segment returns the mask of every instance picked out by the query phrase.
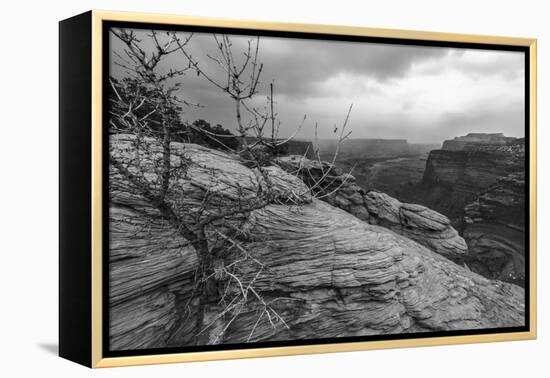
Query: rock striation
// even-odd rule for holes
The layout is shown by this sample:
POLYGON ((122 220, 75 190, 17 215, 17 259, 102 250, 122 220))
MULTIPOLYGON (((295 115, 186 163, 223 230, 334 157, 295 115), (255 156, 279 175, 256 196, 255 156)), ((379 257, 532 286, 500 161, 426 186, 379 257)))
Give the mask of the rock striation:
POLYGON ((116 195, 111 202, 109 213, 110 228, 109 237, 110 250, 109 261, 109 291, 110 321, 109 328, 111 349, 116 350, 163 347, 167 345, 171 334, 177 329, 184 310, 184 304, 191 294, 197 261, 193 248, 173 230, 166 227, 159 214, 155 213, 154 209, 134 196, 128 195, 123 199, 116 195))
MULTIPOLYGON (((285 321, 269 320, 259 302, 252 300, 224 330, 222 343, 350 336, 520 326, 524 324, 524 290, 518 286, 487 279, 456 264, 409 238, 377 225, 370 224, 350 213, 311 196, 304 182, 273 165, 266 170, 279 195, 278 200, 239 217, 243 232, 241 244, 268 268, 257 280, 257 289, 285 321)), ((116 350, 192 345, 199 330, 210 340, 215 329, 198 330, 197 314, 202 312, 207 320, 220 316, 217 299, 201 305, 193 284, 197 263, 193 247, 173 229, 112 165, 110 171, 109 243, 110 247, 109 326, 111 349, 116 350)), ((248 196, 252 201, 259 191, 264 176, 242 164, 238 157, 195 145, 172 143, 175 165, 178 159, 185 159, 185 170, 170 187, 168 197, 186 210, 202 204, 204 211, 218 211, 220 202, 232 204, 236 196, 248 196), (215 208, 203 207, 206 193, 217 199, 215 208)), ((132 158, 132 136, 111 136, 111 155, 121 160, 132 158)), ((406 209, 417 224, 424 224, 424 210, 406 209)), ((235 261, 230 253, 219 262, 226 266, 235 261)), ((152 148, 150 154, 141 159, 154 161, 157 148, 152 148)), ((252 268, 242 273, 249 276, 257 273, 252 268)))
MULTIPOLYGON (((151 348, 192 344, 197 329, 199 300, 194 289, 194 282, 198 264, 195 250, 162 216, 112 165, 109 171, 110 181, 109 226, 109 264, 110 346, 112 350, 151 348)), ((238 157, 194 144, 173 143, 172 167, 179 167, 185 161, 186 168, 168 193, 174 203, 188 210, 200 208, 207 192, 216 204, 216 212, 234 206, 237 199, 252 199, 257 195, 259 187, 267 185, 263 177, 239 162, 238 157)), ((311 201, 309 190, 301 181, 276 167, 269 167, 265 169, 281 198, 291 198, 293 204, 311 201)), ((134 157, 135 138, 130 135, 119 134, 110 136, 111 156, 119 160, 130 162, 134 157)), ((143 167, 154 167, 159 160, 160 147, 155 141, 149 141, 148 151, 139 158, 143 167)), ((153 168, 147 177, 152 185, 157 182, 153 168)))
POLYGON ((110 349, 118 350, 163 347, 167 345, 172 334, 178 329, 182 317, 185 313, 185 304, 191 295, 197 260, 193 247, 173 229, 167 226, 161 215, 146 201, 137 194, 127 182, 110 166, 109 243, 109 319, 110 349))
MULTIPOLYGON (((252 340, 281 340, 323 337, 334 337, 480 328, 517 324, 523 324, 523 290, 517 286, 486 279, 455 264, 415 242, 378 226, 370 225, 343 211, 321 201, 314 200, 295 215, 285 206, 270 206, 251 214, 252 233, 260 240, 267 235, 276 245, 260 241, 248 244, 258 258, 270 267, 272 274, 263 281, 264 293, 271 293, 270 298, 281 298, 277 309, 289 326, 273 328, 266 319, 252 333, 252 340)), ((225 340, 240 342, 247 340, 251 333, 250 325, 258 319, 258 311, 251 310, 238 319, 225 340)))

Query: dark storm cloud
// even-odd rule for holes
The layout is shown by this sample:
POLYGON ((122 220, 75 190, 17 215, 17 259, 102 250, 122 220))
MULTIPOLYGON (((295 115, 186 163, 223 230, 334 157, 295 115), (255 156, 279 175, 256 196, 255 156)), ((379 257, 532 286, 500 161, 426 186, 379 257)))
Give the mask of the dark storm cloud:
MULTIPOLYGON (((415 63, 448 55, 449 50, 435 47, 390 45, 353 42, 329 42, 316 40, 275 38, 261 37, 259 59, 264 64, 263 83, 274 81, 277 89, 277 94, 295 97, 300 96, 317 95, 319 85, 331 77, 342 73, 373 78, 378 81, 385 81, 405 76, 415 63)), ((201 68, 213 73, 221 73, 220 69, 208 56, 217 56, 215 40, 212 35, 195 33, 188 47, 191 55, 201 61, 201 68)), ((240 56, 246 49, 248 39, 254 41, 256 37, 232 36, 233 50, 236 56, 240 56)), ((178 67, 187 64, 181 55, 174 54, 166 58, 167 66, 178 67)), ((142 38, 143 43, 148 43, 147 38, 142 38)))
POLYGON ((278 94, 294 97, 319 95, 318 88, 320 84, 332 77, 342 73, 357 76, 368 77, 381 82, 405 76, 414 63, 447 55, 447 50, 427 47, 372 44, 345 42, 338 42, 328 43, 323 41, 309 40, 295 40, 284 49, 270 48, 270 46, 285 43, 280 40, 262 40, 262 59, 270 64, 267 67, 266 76, 272 75, 269 79, 275 80, 278 94))
MULTIPOLYGON (((309 118, 299 138, 312 138, 313 123, 319 122, 320 138, 332 137, 332 125, 341 123, 350 104, 355 103, 349 124, 355 138, 405 138, 412 142, 438 143, 445 139, 470 132, 503 132, 508 135, 523 136, 523 58, 521 53, 505 53, 490 51, 323 41, 261 37, 259 57, 264 66, 257 103, 264 101, 269 82, 274 82, 276 107, 282 124, 280 137, 286 137, 293 133, 305 113, 309 118)), ((177 96, 189 101, 202 104, 200 108, 186 107, 181 117, 185 120, 192 121, 199 118, 235 130, 236 124, 234 103, 225 94, 202 77, 189 71, 180 81, 183 85, 177 96)), ((212 35, 195 34, 188 46, 189 53, 200 62, 201 69, 217 80, 224 80, 224 70, 206 55, 217 56, 216 43, 212 35)), ((188 62, 180 52, 167 57, 161 65, 160 70, 185 68, 188 62)), ((236 59, 242 59, 249 37, 232 35, 233 49, 236 59)), ((124 71, 112 64, 111 72, 115 77, 124 76, 124 71)), ((141 36, 145 48, 151 50, 153 45, 142 31, 141 36)), ((122 52, 122 44, 112 39, 112 50, 122 52)))

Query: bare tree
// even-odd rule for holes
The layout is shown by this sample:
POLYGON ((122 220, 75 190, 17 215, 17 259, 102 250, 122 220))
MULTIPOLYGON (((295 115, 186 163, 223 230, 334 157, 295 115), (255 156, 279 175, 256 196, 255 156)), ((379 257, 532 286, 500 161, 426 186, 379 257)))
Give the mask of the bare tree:
MULTIPOLYGON (((198 75, 205 79, 228 96, 234 103, 237 130, 242 146, 237 152, 248 166, 261 174, 265 185, 258 185, 258 193, 252 204, 249 198, 243 206, 240 200, 237 207, 241 213, 259 209, 273 203, 281 203, 288 199, 280 198, 275 190, 268 171, 264 166, 268 164, 270 152, 282 143, 276 140, 276 116, 273 103, 273 82, 270 86, 271 91, 266 108, 270 110, 263 112, 249 105, 248 101, 257 96, 263 67, 258 58, 259 53, 260 37, 248 40, 246 49, 238 59, 233 50, 233 43, 227 35, 213 35, 217 50, 217 55, 206 55, 223 74, 224 80, 218 80, 214 74, 201 68, 200 63, 187 50, 183 44, 178 45, 183 56, 187 59, 188 67, 192 67, 198 75), (271 125, 271 136, 269 140, 264 137, 267 125, 271 125), (244 121, 243 111, 249 115, 249 122, 244 121)), ((213 277, 223 282, 220 301, 222 307, 218 315, 202 329, 201 333, 210 328, 217 328, 214 332, 215 336, 210 342, 217 343, 240 313, 249 306, 250 300, 261 306, 256 324, 265 317, 274 328, 280 325, 288 328, 287 324, 272 305, 263 298, 262 294, 255 286, 256 281, 269 269, 254 257, 239 241, 238 229, 234 228, 231 236, 216 229, 213 236, 223 241, 223 248, 237 251, 237 258, 227 265, 220 264, 206 277, 206 281, 213 277), (241 272, 241 266, 245 262, 250 270, 251 264, 255 273, 247 280, 248 273, 241 272)), ((235 215, 235 209, 228 212, 219 212, 210 217, 201 223, 213 225, 213 221, 223 219, 235 215)), ((208 133, 209 137, 223 145, 222 135, 208 133)), ((254 326, 249 339, 254 335, 254 326)))
MULTIPOLYGON (((185 197, 172 183, 185 176, 188 162, 185 155, 170 148, 173 137, 179 134, 184 126, 178 118, 183 106, 191 106, 188 102, 179 99, 172 93, 181 87, 179 83, 172 83, 172 79, 183 76, 190 67, 162 72, 159 66, 163 58, 177 51, 184 51, 192 36, 182 37, 175 33, 160 36, 155 30, 146 35, 155 48, 149 53, 142 46, 142 42, 134 32, 122 29, 112 29, 112 34, 125 45, 124 52, 116 54, 118 59, 115 63, 125 70, 127 77, 121 81, 111 78, 110 130, 115 133, 124 132, 134 136, 131 154, 120 155, 120 145, 111 145, 110 163, 141 196, 157 210, 165 221, 194 247, 200 265, 195 280, 195 290, 200 298, 197 339, 213 325, 204 323, 204 308, 209 301, 217 300, 225 306, 219 317, 235 317, 254 298, 263 304, 269 318, 282 319, 271 306, 264 301, 253 285, 265 270, 264 266, 245 250, 231 229, 227 220, 263 207, 276 199, 270 190, 265 190, 256 200, 240 196, 237 204, 233 206, 221 203, 218 195, 207 190, 204 194, 201 207, 192 211, 186 207, 185 197), (254 264, 258 270, 251 282, 245 282, 243 277, 237 275, 243 262, 254 264), (219 265, 220 255, 237 251, 241 256, 229 265, 219 265), (220 299, 218 293, 220 284, 225 287, 220 299), (155 149, 159 143, 162 150, 155 149), (240 290, 231 290, 236 285, 240 290)), ((245 72, 248 61, 234 80, 231 92, 239 110, 242 101, 255 95, 262 68, 257 62, 257 47, 253 61, 249 45, 248 59, 254 67, 247 95, 243 94, 239 75, 245 72)), ((248 162, 255 166, 259 166, 253 154, 249 153, 248 162)), ((208 342, 217 343, 225 330, 208 342)), ((271 187, 267 185, 258 185, 258 189, 271 187)), ((229 318, 224 330, 233 322, 229 318)), ((267 172, 263 178, 268 182, 269 178, 267 172)))
MULTIPOLYGON (((116 131, 125 131, 135 136, 133 158, 123 162, 114 154, 110 152, 110 162, 134 187, 146 199, 162 214, 163 218, 182 234, 200 253, 204 247, 204 241, 196 238, 193 233, 180 219, 166 198, 174 171, 171 160, 172 152, 170 146, 171 138, 179 125, 177 113, 180 109, 181 100, 171 94, 181 86, 177 83, 170 85, 167 80, 183 75, 187 69, 159 73, 158 66, 164 57, 173 53, 181 46, 188 44, 191 35, 182 42, 175 35, 161 40, 156 31, 151 31, 150 38, 154 43, 155 51, 148 54, 141 46, 141 41, 133 31, 122 29, 111 29, 111 33, 125 45, 124 55, 117 53, 119 60, 114 62, 124 69, 128 75, 127 80, 118 83, 114 78, 110 79, 112 92, 110 108, 110 129, 116 131), (152 155, 146 137, 161 142, 162 150, 159 158, 144 166, 142 158, 145 151, 152 155), (147 170, 152 170, 153 175, 146 176, 147 170), (177 40, 177 48, 173 47, 177 40), (145 114, 141 110, 146 109, 145 114)), ((111 151, 117 146, 111 146, 111 151)))
MULTIPOLYGON (((193 246, 198 260, 193 291, 190 302, 196 294, 199 298, 195 343, 220 343, 235 320, 244 311, 257 310, 257 319, 247 340, 253 339, 256 328, 263 320, 273 327, 290 327, 274 305, 285 298, 266 299, 257 285, 259 280, 269 274, 269 268, 255 257, 253 252, 246 249, 247 236, 242 227, 249 214, 270 204, 297 204, 295 199, 282 196, 273 183, 268 166, 276 149, 288 142, 300 131, 306 119, 305 115, 290 138, 278 139, 279 122, 274 103, 274 83, 270 83, 265 106, 260 108, 251 105, 260 88, 263 65, 259 60, 260 37, 249 39, 245 51, 235 52, 232 41, 227 35, 213 36, 217 54, 206 56, 223 75, 206 72, 187 47, 193 36, 169 32, 161 35, 154 30, 147 34, 148 41, 153 47, 151 52, 143 47, 143 42, 134 32, 123 29, 112 29, 112 34, 124 45, 124 51, 117 54, 116 64, 124 70, 127 76, 122 80, 111 79, 110 129, 112 133, 129 133, 132 137, 132 149, 121 152, 120 145, 112 144, 110 154, 110 162, 117 174, 123 177, 141 197, 157 210, 166 223, 193 246), (186 195, 176 183, 185 178, 190 161, 180 149, 176 150, 171 147, 174 137, 195 126, 181 121, 180 117, 186 106, 198 106, 173 94, 182 87, 176 80, 183 77, 189 70, 208 81, 233 101, 240 147, 235 150, 225 144, 223 139, 231 136, 198 130, 229 151, 239 155, 243 163, 260 174, 256 195, 252 197, 241 192, 231 204, 215 191, 208 188, 203 191, 199 206, 188 206, 186 195), (179 52, 184 60, 181 69, 161 70, 161 63, 165 57, 179 52), (212 318, 206 316, 207 307, 219 309, 212 318)), ((328 173, 315 182, 311 189, 312 193, 321 193, 328 173)), ((345 132, 351 110, 351 106, 339 134, 338 146, 350 133, 345 132)), ((217 179, 212 171, 210 180, 215 183, 217 179)), ((299 169, 295 175, 300 176, 303 172, 299 169)), ((336 161, 337 149, 332 164, 336 161)))
POLYGON ((334 195, 345 186, 348 181, 352 178, 351 174, 356 165, 352 167, 342 180, 339 174, 334 173, 337 160, 340 153, 341 145, 348 139, 352 132, 347 130, 349 119, 354 104, 351 104, 340 127, 334 125, 333 133, 337 134, 336 147, 330 162, 325 161, 321 158, 318 135, 318 125, 316 122, 314 127, 313 156, 314 160, 306 159, 307 151, 303 155, 295 170, 290 173, 302 179, 307 185, 313 196, 318 199, 323 199, 334 195), (312 171, 312 166, 321 171, 320 174, 314 174, 312 171))
MULTIPOLYGON (((233 44, 229 36, 225 35, 219 36, 213 36, 217 49, 218 55, 206 55, 224 74, 224 79, 220 80, 212 73, 201 68, 200 62, 189 53, 183 45, 179 44, 180 51, 187 58, 190 67, 233 100, 237 125, 237 131, 241 139, 242 149, 239 154, 255 166, 260 167, 262 160, 255 156, 255 147, 262 146, 272 150, 292 140, 302 127, 306 119, 305 115, 293 134, 284 140, 277 140, 278 129, 280 123, 274 110, 274 102, 273 91, 274 83, 270 83, 270 95, 266 97, 267 103, 264 109, 259 109, 250 105, 249 100, 253 99, 258 93, 263 66, 258 57, 260 42, 259 37, 247 41, 246 51, 242 52, 242 56, 236 56, 233 50, 233 44), (266 126, 271 126, 270 133, 271 137, 266 137, 266 126), (251 117, 247 123, 244 119, 243 111, 251 117)), ((221 135, 211 135, 213 139, 221 135)))

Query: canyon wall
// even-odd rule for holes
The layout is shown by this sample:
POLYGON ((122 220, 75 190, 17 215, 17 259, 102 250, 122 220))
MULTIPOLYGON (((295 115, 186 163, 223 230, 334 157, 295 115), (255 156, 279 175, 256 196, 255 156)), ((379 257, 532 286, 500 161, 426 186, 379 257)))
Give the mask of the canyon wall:
POLYGON ((525 237, 526 212, 525 207, 525 174, 521 172, 516 172, 500 178, 473 201, 465 207, 463 234, 468 243, 469 251, 466 262, 472 269, 479 272, 488 277, 516 283, 523 286, 525 279, 525 256, 526 252, 525 237))
POLYGON ((443 149, 430 152, 426 165, 422 186, 424 197, 423 201, 431 207, 450 216, 455 227, 461 232, 469 247, 469 252, 466 262, 472 269, 488 277, 501 279, 523 285, 525 273, 524 259, 525 253, 525 229, 524 225, 525 203, 525 139, 506 137, 501 134, 469 134, 464 137, 460 137, 444 142, 443 149))
MULTIPOLYGON (((431 151, 428 157, 422 182, 425 195, 425 201, 439 211, 447 214, 452 218, 462 218, 464 206, 471 202, 484 190, 495 183, 500 178, 512 173, 525 171, 525 148, 524 139, 502 137, 493 142, 487 142, 491 138, 475 138, 481 141, 475 141, 471 138, 460 140, 460 149, 455 145, 451 146, 445 141, 443 149, 431 151)), ((483 134, 472 134, 478 136, 483 134)))

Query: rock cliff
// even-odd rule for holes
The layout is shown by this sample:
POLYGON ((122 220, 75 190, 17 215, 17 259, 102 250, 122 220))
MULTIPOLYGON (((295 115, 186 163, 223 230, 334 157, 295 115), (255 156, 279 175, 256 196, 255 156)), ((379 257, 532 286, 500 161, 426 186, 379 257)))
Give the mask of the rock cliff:
MULTIPOLYGON (((490 280, 461 267, 414 241, 383 227, 369 224, 352 214, 311 196, 304 183, 274 165, 266 170, 279 195, 279 200, 240 216, 243 246, 269 269, 256 282, 262 297, 276 309, 285 323, 263 317, 261 305, 255 301, 239 313, 225 331, 222 343, 331 337, 519 326, 524 324, 524 290, 518 286, 490 280), (288 204, 282 200, 285 196, 292 199, 288 204)), ((201 306, 193 285, 197 264, 194 249, 117 171, 112 165, 110 171, 109 243, 110 247, 109 296, 111 307, 109 323, 111 349, 117 350, 191 345, 198 331, 203 332, 209 341, 214 330, 198 330, 197 315, 202 310, 206 319, 214 319, 220 312, 216 300, 201 306)), ((173 143, 170 148, 175 152, 174 164, 185 161, 185 170, 170 187, 169 198, 188 209, 200 206, 205 212, 204 200, 206 193, 216 199, 216 211, 220 203, 231 205, 237 195, 253 199, 264 182, 261 174, 240 163, 238 157, 194 145, 173 143)), ((111 154, 121 160, 132 158, 132 138, 124 135, 111 136, 111 154)), ((404 210, 413 212, 408 217, 421 225, 423 210, 404 210)), ((229 254, 219 263, 226 266, 235 258, 229 254)), ((248 274, 256 274, 252 268, 248 274)))
POLYGON ((519 139, 504 137, 498 138, 494 141, 490 138, 482 138, 478 136, 486 134, 475 134, 476 138, 471 137, 466 140, 458 140, 460 147, 454 146, 450 147, 446 140, 443 149, 431 151, 427 161, 422 183, 426 203, 453 218, 462 219, 464 206, 472 201, 484 190, 495 183, 498 179, 511 173, 525 171, 525 147, 523 138, 519 139))
POLYGON ((442 150, 432 151, 428 158, 423 179, 423 187, 424 203, 450 216, 455 227, 459 229, 469 246, 468 264, 473 270, 488 277, 501 279, 523 285, 524 277, 525 233, 524 229, 525 199, 525 139, 505 137, 501 134, 469 134, 444 143, 442 150))
POLYGON ((500 178, 474 201, 465 207, 463 235, 469 245, 469 252, 466 260, 468 265, 485 276, 524 285, 525 272, 525 176, 523 172, 508 175, 500 178))

